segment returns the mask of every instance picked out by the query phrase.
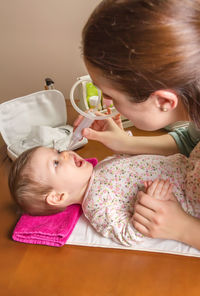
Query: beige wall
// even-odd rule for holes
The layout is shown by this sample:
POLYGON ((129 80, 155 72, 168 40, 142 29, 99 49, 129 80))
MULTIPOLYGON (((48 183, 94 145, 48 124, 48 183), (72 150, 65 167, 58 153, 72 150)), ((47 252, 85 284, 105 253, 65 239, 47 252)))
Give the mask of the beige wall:
POLYGON ((93 8, 101 1, 99 0, 2 0, 0 11, 0 103, 10 99, 38 91, 44 88, 44 78, 51 77, 55 82, 56 88, 63 92, 64 96, 68 99, 70 89, 77 76, 85 75, 86 73, 80 53, 81 30, 93 8))

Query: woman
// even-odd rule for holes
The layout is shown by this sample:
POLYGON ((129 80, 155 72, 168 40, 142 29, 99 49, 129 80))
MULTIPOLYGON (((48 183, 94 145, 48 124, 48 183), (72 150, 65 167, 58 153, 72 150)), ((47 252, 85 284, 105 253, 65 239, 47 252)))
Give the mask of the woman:
MULTIPOLYGON (((188 129, 180 129, 168 134, 157 137, 128 137, 112 120, 96 121, 91 128, 83 130, 83 135, 89 139, 98 140, 115 151, 133 154, 144 153, 168 155, 179 152, 188 155, 198 142, 200 138, 200 70, 199 66, 200 62, 200 0, 191 1, 187 0, 180 1, 172 0, 161 1, 155 0, 105 0, 100 3, 90 17, 83 30, 83 55, 85 64, 94 84, 102 90, 104 98, 112 99, 117 110, 123 115, 132 121, 135 126, 144 130, 155 130, 177 121, 186 120, 191 122, 188 129)), ((146 236, 178 240, 200 249, 200 239, 198 235, 200 231, 200 220, 186 214, 175 200, 161 201, 153 198, 140 191, 137 197, 139 201, 134 214, 134 227, 146 236)), ((75 123, 75 127, 80 123, 80 117, 75 123)))

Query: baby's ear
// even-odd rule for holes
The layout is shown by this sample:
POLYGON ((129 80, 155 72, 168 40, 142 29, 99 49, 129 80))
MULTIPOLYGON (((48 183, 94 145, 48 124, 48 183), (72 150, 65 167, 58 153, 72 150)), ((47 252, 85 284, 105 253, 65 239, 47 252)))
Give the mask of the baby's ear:
POLYGON ((68 195, 67 197, 67 193, 60 193, 53 191, 50 192, 50 193, 46 195, 46 201, 48 204, 56 206, 57 205, 61 205, 65 203, 67 199, 68 195))

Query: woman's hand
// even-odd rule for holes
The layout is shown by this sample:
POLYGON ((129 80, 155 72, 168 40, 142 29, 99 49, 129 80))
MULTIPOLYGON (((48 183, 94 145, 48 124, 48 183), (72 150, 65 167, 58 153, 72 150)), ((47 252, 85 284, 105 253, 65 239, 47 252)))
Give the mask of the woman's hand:
MULTIPOLYGON (((98 141, 102 143, 106 146, 114 151, 119 153, 124 151, 123 149, 125 144, 129 137, 125 131, 123 129, 120 114, 118 114, 112 118, 110 118, 103 120, 95 120, 91 126, 92 127, 83 129, 82 135, 88 139, 98 141)), ((83 118, 82 116, 79 116, 74 123, 74 128, 76 128, 80 123, 83 118)), ((101 112, 100 115, 102 115, 101 112)))
POLYGON ((171 188, 167 182, 157 182, 157 186, 155 181, 150 185, 154 184, 147 193, 139 191, 137 195, 137 203, 135 206, 135 211, 133 217, 133 224, 135 228, 143 234, 149 237, 156 238, 174 239, 175 240, 184 241, 185 232, 187 223, 190 218, 188 214, 184 212, 173 193, 171 192, 171 188), (160 197, 159 191, 162 192, 160 197), (152 196, 148 195, 149 192, 152 196))

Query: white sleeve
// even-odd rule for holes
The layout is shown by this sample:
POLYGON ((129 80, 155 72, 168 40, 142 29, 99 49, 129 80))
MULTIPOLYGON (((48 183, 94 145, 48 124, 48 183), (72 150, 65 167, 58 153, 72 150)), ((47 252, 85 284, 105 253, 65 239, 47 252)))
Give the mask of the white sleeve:
POLYGON ((125 210, 121 209, 116 209, 113 205, 102 205, 99 207, 94 208, 90 211, 84 214, 88 219, 94 228, 102 235, 107 238, 110 238, 116 242, 126 246, 130 246, 134 244, 135 241, 141 241, 143 237, 141 233, 140 233, 133 227, 132 220, 132 216, 133 214, 125 210))

